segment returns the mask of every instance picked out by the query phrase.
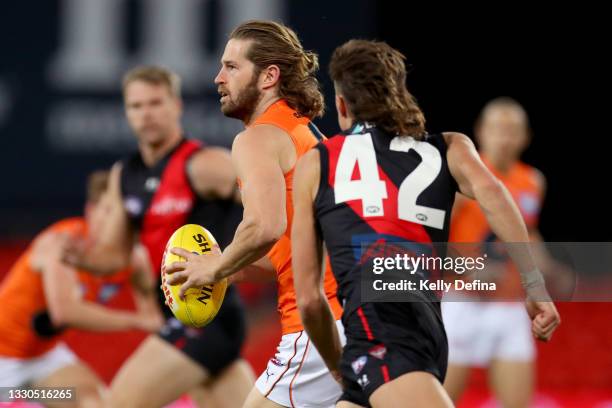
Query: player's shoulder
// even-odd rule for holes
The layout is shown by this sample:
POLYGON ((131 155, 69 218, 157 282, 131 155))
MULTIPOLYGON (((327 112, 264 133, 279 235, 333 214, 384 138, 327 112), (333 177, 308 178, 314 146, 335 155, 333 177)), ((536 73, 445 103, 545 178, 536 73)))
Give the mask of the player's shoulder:
POLYGON ((523 177, 536 186, 539 191, 544 191, 546 188, 546 184, 547 184, 545 175, 540 170, 533 166, 523 162, 518 162, 517 166, 520 176, 523 177))
POLYGON ((47 227, 43 232, 44 233, 52 232, 53 233, 82 233, 85 231, 86 225, 85 219, 82 217, 70 217, 55 222, 47 227))
POLYGON ((446 145, 450 147, 454 142, 456 146, 472 146, 474 145, 472 141, 468 136, 460 132, 448 131, 437 134, 445 141, 446 145))
POLYGON ((541 191, 545 191, 547 183, 545 175, 538 169, 534 167, 532 167, 532 172, 534 180, 540 192, 541 191))
POLYGON ((219 146, 208 146, 193 153, 187 163, 186 170, 192 186, 209 186, 205 181, 211 176, 215 178, 222 175, 230 181, 233 190, 233 182, 231 181, 235 176, 233 170, 231 152, 227 148, 219 146))
POLYGON ((239 151, 241 152, 246 151, 258 152, 271 151, 279 151, 292 143, 288 133, 279 127, 269 124, 258 124, 247 128, 238 134, 235 138, 232 145, 232 152, 239 151))
POLYGON ((308 150, 305 154, 301 156, 297 162, 296 167, 296 172, 300 171, 303 172, 307 169, 311 169, 319 166, 320 152, 316 147, 312 149, 308 150))
POLYGON ((455 160, 461 161, 464 158, 478 156, 474 142, 465 134, 458 132, 441 132, 439 138, 439 145, 443 147, 448 160, 451 160, 451 156, 455 160))
POLYGON ((212 161, 216 163, 216 162, 225 160, 230 158, 230 150, 224 147, 220 146, 206 146, 194 152, 190 159, 191 162, 208 162, 212 161))

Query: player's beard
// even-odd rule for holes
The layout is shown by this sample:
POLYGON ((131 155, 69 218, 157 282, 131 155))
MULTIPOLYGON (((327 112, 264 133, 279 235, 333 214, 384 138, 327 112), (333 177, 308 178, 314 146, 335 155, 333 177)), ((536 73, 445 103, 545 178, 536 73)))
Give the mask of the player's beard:
POLYGON ((221 105, 221 111, 225 116, 245 121, 249 119, 255 110, 261 96, 261 92, 258 90, 257 85, 258 76, 254 73, 251 80, 237 96, 235 101, 228 97, 228 102, 221 105))

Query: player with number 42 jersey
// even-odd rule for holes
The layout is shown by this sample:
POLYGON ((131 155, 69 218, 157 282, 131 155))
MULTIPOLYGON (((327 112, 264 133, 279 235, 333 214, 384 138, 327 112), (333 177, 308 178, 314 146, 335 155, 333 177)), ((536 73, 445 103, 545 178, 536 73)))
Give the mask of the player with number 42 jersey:
MULTIPOLYGON (((301 158, 294 173, 293 200, 295 211, 292 233, 292 262, 297 301, 305 329, 333 376, 343 383, 343 393, 337 406, 344 408, 358 406, 451 407, 452 403, 442 387, 446 372, 448 349, 438 298, 417 283, 436 279, 437 271, 422 266, 413 270, 393 266, 393 258, 426 256, 445 257, 445 247, 432 244, 447 242, 450 214, 456 191, 475 199, 483 209, 492 230, 505 242, 528 243, 527 229, 509 194, 481 162, 471 141, 460 133, 427 134, 424 115, 405 86, 406 73, 403 54, 384 43, 352 39, 336 49, 330 63, 330 74, 334 83, 339 126, 344 132, 322 143, 301 158), (329 306, 322 294, 322 247, 327 249, 338 288, 338 296, 344 307, 342 318, 347 343, 342 347, 329 306), (368 289, 377 258, 384 259, 384 271, 374 279, 389 280, 390 269, 398 269, 402 279, 412 277, 417 289, 407 289, 401 303, 388 291, 372 296, 368 289)), ((512 256, 522 262, 520 274, 529 295, 541 296, 527 300, 534 333, 548 341, 559 321, 558 314, 547 296, 543 282, 525 243, 512 256)))
MULTIPOLYGON (((354 281, 349 287, 358 287, 361 275, 359 271, 362 245, 402 242, 426 243, 447 242, 449 233, 449 216, 453 205, 457 184, 450 174, 446 160, 446 144, 441 134, 427 135, 422 141, 408 137, 390 136, 372 124, 366 122, 355 124, 351 129, 318 145, 321 163, 321 184, 314 203, 319 222, 325 237, 326 246, 329 252, 338 255, 331 258, 333 272, 347 275, 337 277, 338 282, 354 281)), ((352 305, 350 300, 358 298, 342 292, 342 287, 339 296, 346 301, 345 309, 347 313, 355 310, 358 304, 352 305)))
POLYGON ((434 243, 447 242, 449 232, 449 217, 458 187, 449 170, 446 157, 447 144, 442 134, 425 135, 421 138, 391 135, 370 122, 357 121, 345 132, 317 145, 320 159, 320 184, 313 202, 313 210, 331 260, 332 269, 338 283, 338 298, 343 301, 344 312, 342 321, 346 332, 351 335, 345 347, 340 368, 345 384, 343 400, 366 406, 369 397, 377 388, 401 374, 416 371, 427 371, 442 383, 446 371, 447 341, 442 321, 439 302, 425 300, 434 294, 415 291, 414 295, 426 297, 421 301, 398 303, 363 301, 362 280, 373 256, 393 257, 402 252, 417 256, 421 249, 427 250, 434 243))

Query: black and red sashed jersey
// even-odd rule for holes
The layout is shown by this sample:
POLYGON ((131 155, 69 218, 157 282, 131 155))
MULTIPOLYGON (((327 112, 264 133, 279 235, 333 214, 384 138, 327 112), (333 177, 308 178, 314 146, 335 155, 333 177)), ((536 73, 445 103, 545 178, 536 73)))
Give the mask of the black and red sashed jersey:
POLYGON ((330 258, 333 271, 339 286, 339 296, 345 305, 345 312, 349 313, 360 304, 360 269, 366 258, 374 256, 385 256, 385 249, 397 243, 406 248, 416 247, 414 252, 421 252, 432 243, 442 243, 448 241, 450 214, 458 186, 449 171, 446 156, 446 142, 441 134, 427 135, 420 141, 408 136, 391 136, 370 123, 357 123, 349 130, 317 145, 320 155, 321 174, 319 187, 315 202, 315 215, 330 258))

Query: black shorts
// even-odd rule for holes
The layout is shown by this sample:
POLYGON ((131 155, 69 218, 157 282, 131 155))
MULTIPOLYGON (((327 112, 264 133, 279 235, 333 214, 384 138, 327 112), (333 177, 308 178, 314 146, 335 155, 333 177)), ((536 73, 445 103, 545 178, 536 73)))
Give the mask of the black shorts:
POLYGON ((184 326, 175 317, 167 317, 165 325, 158 334, 161 338, 170 343, 182 351, 191 359, 200 365, 213 375, 217 374, 239 358, 241 349, 246 336, 246 326, 243 307, 234 288, 230 286, 227 291, 223 304, 218 313, 211 323, 202 328, 196 328, 184 326))
POLYGON ((344 391, 340 399, 368 407, 371 394, 382 385, 399 377, 404 374, 417 371, 424 371, 432 374, 442 383, 446 374, 448 353, 448 343, 441 317, 439 303, 408 302, 404 303, 366 303, 343 319, 347 343, 344 347, 340 369, 343 377, 344 391))

